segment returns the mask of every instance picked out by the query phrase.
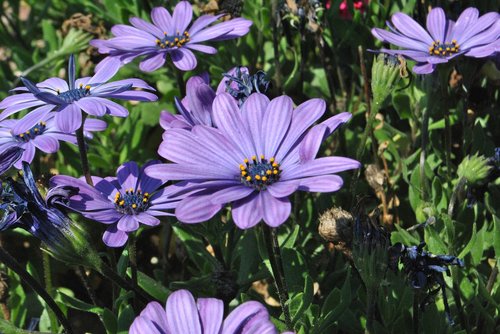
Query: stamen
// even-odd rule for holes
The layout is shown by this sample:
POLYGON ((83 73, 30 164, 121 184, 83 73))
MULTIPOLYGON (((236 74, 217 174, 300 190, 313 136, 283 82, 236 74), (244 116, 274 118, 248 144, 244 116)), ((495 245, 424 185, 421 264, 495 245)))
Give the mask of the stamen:
POLYGON ((451 56, 455 54, 459 51, 459 46, 455 38, 451 42, 447 42, 441 43, 441 41, 439 40, 434 41, 428 50, 430 55, 442 56, 446 57, 447 56, 451 56))
POLYGON ((241 182, 245 185, 260 191, 266 189, 270 185, 279 180, 280 168, 274 157, 267 160, 263 154, 259 156, 260 160, 257 160, 257 155, 252 156, 250 159, 244 159, 244 164, 240 164, 241 178, 241 182))
POLYGON ((176 34, 172 35, 168 35, 167 32, 164 32, 164 36, 162 39, 158 39, 156 40, 156 44, 159 48, 164 49, 168 47, 171 48, 176 47, 180 48, 181 47, 185 44, 190 41, 190 37, 189 39, 190 34, 186 31, 184 31, 184 33, 177 32, 176 34))
POLYGON ((116 192, 114 201, 116 210, 119 212, 130 215, 145 211, 150 206, 149 199, 149 193, 142 194, 142 192, 139 188, 136 192, 133 188, 125 189, 125 195, 120 192, 116 192))

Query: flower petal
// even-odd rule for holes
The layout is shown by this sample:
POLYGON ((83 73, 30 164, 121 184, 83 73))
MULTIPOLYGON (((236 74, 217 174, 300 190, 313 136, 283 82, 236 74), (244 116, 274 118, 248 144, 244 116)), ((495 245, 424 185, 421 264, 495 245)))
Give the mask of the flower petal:
POLYGON ((427 29, 431 35, 434 41, 440 41, 441 43, 445 42, 447 23, 446 17, 443 9, 439 7, 434 7, 427 16, 427 29))
POLYGON ((134 161, 130 161, 123 164, 117 169, 117 178, 120 185, 122 189, 128 191, 132 188, 132 192, 137 190, 137 183, 139 176, 139 169, 138 165, 134 161))
POLYGON ((191 293, 186 290, 179 290, 172 293, 167 300, 166 307, 166 314, 168 327, 171 333, 177 333, 202 334, 199 316, 195 301, 191 293))
POLYGON ((430 46, 434 41, 427 31, 408 15, 400 12, 394 14, 391 18, 391 20, 395 27, 405 35, 420 41, 430 46))
POLYGON ((272 196, 270 192, 266 191, 261 191, 259 195, 260 195, 260 203, 263 213, 263 218, 266 224, 272 227, 276 227, 282 224, 287 220, 290 215, 291 211, 291 204, 288 198, 276 198, 272 196))
POLYGON ((175 66, 179 69, 183 71, 189 71, 194 69, 197 65, 197 60, 194 54, 189 49, 185 48, 182 48, 175 50, 170 53, 172 60, 175 66))
POLYGON ((37 148, 46 153, 54 153, 58 151, 59 149, 59 141, 49 135, 39 135, 32 140, 33 143, 37 148))
POLYGON ((283 170, 281 176, 281 180, 300 179, 302 178, 316 176, 330 174, 358 168, 361 166, 359 162, 350 158, 340 157, 324 157, 309 161, 302 164, 295 165, 283 170))
POLYGON ((300 180, 299 190, 311 192, 333 192, 338 190, 342 187, 343 181, 341 177, 337 175, 324 175, 320 176, 317 176, 305 178, 300 180))
MULTIPOLYGON (((171 15, 168 10, 162 7, 156 7, 152 9, 151 14, 151 18, 154 24, 169 35, 171 35, 175 33, 173 25, 173 20, 171 15)), ((163 36, 159 36, 157 37, 161 37, 163 36)))
POLYGON ((160 224, 160 220, 157 218, 149 214, 147 213, 149 212, 141 212, 133 216, 135 220, 139 222, 140 223, 150 226, 156 226, 160 224))
POLYGON ((78 106, 74 104, 68 104, 61 108, 56 114, 54 119, 56 124, 60 131, 70 134, 74 133, 78 129, 79 129, 82 124, 82 112, 78 106))
POLYGON ((117 226, 118 230, 126 232, 131 232, 135 231, 139 228, 139 224, 137 220, 136 219, 135 220, 133 215, 124 214, 120 219, 118 222, 117 226))
POLYGON ((126 232, 121 231, 117 229, 117 226, 118 225, 114 224, 110 226, 107 229, 104 233, 102 239, 105 244, 110 247, 120 247, 124 245, 127 241, 128 240, 128 236, 126 232))
POLYGON ((41 121, 44 121, 49 112, 53 109, 53 105, 45 105, 35 109, 31 111, 25 116, 21 120, 17 121, 15 126, 11 130, 13 135, 18 135, 27 131, 28 131, 41 121))
POLYGON ((254 193, 233 203, 232 208, 232 217, 236 225, 241 229, 247 229, 252 227, 256 225, 261 221, 263 216, 262 209, 260 205, 259 194, 258 192, 254 192, 254 193))
POLYGON ((94 116, 101 117, 105 115, 107 110, 106 106, 101 103, 100 102, 99 98, 95 97, 85 97, 73 103, 78 106, 78 107, 88 114, 94 116))
POLYGON ((162 331, 161 334, 164 334, 168 332, 168 329, 165 310, 163 306, 157 302, 151 302, 147 304, 145 309, 141 312, 140 316, 147 319, 151 321, 162 331))
POLYGON ((224 321, 221 334, 231 334, 238 333, 244 326, 248 322, 254 317, 262 313, 268 315, 267 309, 260 303, 255 301, 248 301, 243 303, 233 310, 227 317, 224 321))
POLYGON ((173 14, 173 28, 182 35, 186 29, 191 22, 193 14, 192 5, 187 1, 181 1, 175 6, 173 14))
POLYGON ((162 52, 150 55, 140 62, 139 67, 142 71, 147 72, 152 72, 158 69, 164 65, 165 61, 166 53, 162 52))
POLYGON ((210 195, 206 195, 204 196, 196 196, 188 197, 181 201, 179 203, 175 211, 175 214, 178 220, 184 223, 198 223, 206 221, 212 218, 223 206, 219 204, 212 204, 210 200, 210 195))
POLYGON ((290 97, 284 95, 271 100, 266 109, 263 120, 262 139, 264 143, 264 155, 267 157, 275 157, 277 150, 289 128, 292 119, 293 103, 290 97))
MULTIPOLYGON (((146 334, 144 333, 153 334, 164 334, 167 332, 165 331, 160 331, 158 327, 150 320, 143 316, 139 316, 137 317, 136 317, 131 326, 129 330, 129 334, 146 334)), ((115 246, 118 247, 120 246, 115 246)))
POLYGON ((215 298, 198 298, 197 305, 202 326, 203 330, 203 334, 219 334, 223 319, 224 311, 224 306, 223 301, 215 298))

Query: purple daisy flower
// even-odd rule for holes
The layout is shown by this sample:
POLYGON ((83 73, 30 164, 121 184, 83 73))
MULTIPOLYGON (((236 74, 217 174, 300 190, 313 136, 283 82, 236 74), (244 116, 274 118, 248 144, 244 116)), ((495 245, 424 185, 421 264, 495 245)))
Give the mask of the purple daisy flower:
MULTIPOLYGON (((21 157, 13 166, 21 170, 23 161, 31 163, 34 157, 36 149, 38 149, 45 153, 56 153, 59 149, 59 141, 64 141, 77 145, 76 136, 72 134, 63 133, 55 126, 54 113, 49 113, 38 119, 38 113, 34 111, 25 116, 24 120, 10 119, 0 121, 0 151, 6 150, 12 147, 19 147, 24 150, 21 157)), ((92 131, 102 131, 107 127, 104 121, 93 119, 86 119, 84 129, 90 136, 92 131)))
MULTIPOLYGON (((176 334, 180 333, 199 334, 236 334, 240 333, 251 334, 273 334, 278 333, 275 325, 271 322, 268 311, 261 303, 254 301, 248 301, 238 306, 224 319, 224 305, 221 299, 209 298, 199 298, 195 300, 192 294, 187 290, 179 290, 172 293, 167 299, 165 309, 157 302, 150 302, 132 324, 129 331, 130 334, 176 334)), ((292 332, 286 332, 287 334, 292 334, 292 332)))
POLYGON ((213 105, 213 119, 217 129, 197 124, 191 131, 183 129, 170 129, 165 132, 158 153, 174 163, 153 165, 147 168, 145 172, 152 177, 173 180, 188 180, 198 183, 187 187, 200 189, 200 193, 188 196, 180 202, 176 209, 176 217, 184 223, 197 223, 211 219, 226 203, 233 202, 232 215, 237 226, 243 229, 249 228, 264 220, 266 224, 275 227, 283 223, 290 215, 291 206, 288 196, 297 190, 316 192, 331 192, 339 190, 343 183, 342 178, 331 174, 360 167, 359 161, 341 157, 330 157, 316 158, 322 141, 340 125, 350 119, 351 114, 345 112, 329 118, 324 122, 309 129, 325 112, 326 104, 322 99, 311 99, 294 109, 292 100, 286 95, 271 100, 259 93, 252 94, 239 109, 235 99, 225 92, 215 98, 213 105))
POLYGON ((372 28, 372 34, 379 40, 393 44, 404 49, 396 50, 382 49, 383 52, 391 54, 400 54, 416 61, 413 71, 419 74, 427 74, 433 72, 437 64, 444 63, 460 55, 479 58, 486 57, 496 51, 494 45, 500 37, 500 15, 495 12, 490 12, 480 17, 478 9, 470 7, 463 11, 456 22, 447 19, 442 8, 433 8, 427 16, 426 30, 410 17, 403 13, 395 13, 391 19, 392 23, 386 22, 391 31, 376 28, 372 28))
POLYGON ((130 22, 133 27, 125 25, 116 25, 111 29, 115 37, 108 40, 93 40, 90 44, 98 48, 99 52, 119 59, 123 63, 127 63, 140 56, 145 56, 140 65, 140 70, 148 72, 154 71, 164 65, 168 54, 175 66, 182 71, 193 70, 197 64, 197 59, 191 50, 209 54, 214 54, 218 51, 212 47, 200 43, 208 41, 219 41, 237 38, 247 34, 252 21, 241 18, 236 18, 207 27, 225 15, 204 15, 200 17, 187 29, 192 20, 193 12, 192 6, 186 1, 180 1, 176 6, 172 16, 166 8, 159 7, 153 8, 151 14, 152 24, 137 17, 130 18, 130 22))
POLYGON ((115 75, 120 67, 120 62, 115 59, 108 59, 103 62, 93 77, 75 78, 76 68, 74 57, 69 58, 68 73, 69 83, 59 78, 51 78, 35 85, 26 78, 21 78, 25 86, 14 89, 16 91, 29 92, 7 97, 0 104, 0 109, 5 109, 0 115, 0 121, 13 114, 28 108, 35 107, 36 117, 32 116, 28 117, 31 113, 22 119, 21 124, 30 121, 34 118, 41 118, 52 110, 56 110, 55 122, 60 131, 67 133, 73 133, 82 125, 82 110, 89 115, 101 117, 107 114, 120 117, 129 116, 126 108, 107 99, 111 98, 140 101, 157 101, 157 96, 149 92, 133 89, 135 88, 155 90, 142 80, 133 78, 106 83, 109 79, 115 75))
POLYGON ((160 163, 159 161, 152 161, 141 168, 134 162, 128 162, 121 165, 117 170, 116 177, 109 177, 103 178, 92 176, 94 187, 87 184, 84 180, 62 175, 52 177, 50 181, 51 186, 71 186, 79 188, 79 192, 68 199, 67 207, 90 219, 109 225, 103 236, 104 243, 110 247, 121 247, 126 243, 129 233, 137 230, 140 223, 151 226, 157 226, 160 222, 157 216, 173 215, 160 210, 174 209, 177 203, 175 199, 168 197, 179 190, 174 186, 159 189, 164 182, 144 174, 144 168, 160 163))

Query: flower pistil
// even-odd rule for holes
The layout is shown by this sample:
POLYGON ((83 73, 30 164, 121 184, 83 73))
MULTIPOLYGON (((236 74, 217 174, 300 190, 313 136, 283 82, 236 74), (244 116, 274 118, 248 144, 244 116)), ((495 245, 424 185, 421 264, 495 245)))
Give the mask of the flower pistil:
POLYGON ((149 207, 150 203, 149 202, 150 194, 146 192, 143 194, 139 188, 136 192, 131 188, 126 190, 124 195, 120 192, 116 192, 114 201, 117 211, 118 211, 124 214, 132 214, 145 211, 149 207))
POLYGON ((240 164, 241 178, 240 178, 242 183, 257 190, 264 190, 268 186, 279 180, 280 172, 280 165, 276 162, 274 156, 267 160, 264 155, 260 155, 260 161, 258 161, 257 156, 253 155, 250 159, 244 159, 244 164, 240 164))
POLYGON ((450 56, 457 53, 459 50, 459 45, 456 40, 457 39, 453 39, 450 43, 443 43, 439 40, 434 41, 430 47, 429 48, 429 54, 431 55, 442 56, 450 56))
POLYGON ((42 121, 41 121, 30 129, 23 133, 17 134, 18 135, 11 134, 18 140, 23 142, 27 142, 33 139, 37 136, 42 134, 45 131, 46 127, 46 123, 42 121))
POLYGON ((157 38, 156 43, 159 48, 164 49, 168 47, 172 48, 174 47, 178 47, 178 48, 182 46, 186 43, 190 41, 190 35, 188 31, 184 31, 183 35, 182 33, 181 35, 179 31, 174 35, 168 35, 167 32, 164 32, 164 36, 161 40, 157 38))

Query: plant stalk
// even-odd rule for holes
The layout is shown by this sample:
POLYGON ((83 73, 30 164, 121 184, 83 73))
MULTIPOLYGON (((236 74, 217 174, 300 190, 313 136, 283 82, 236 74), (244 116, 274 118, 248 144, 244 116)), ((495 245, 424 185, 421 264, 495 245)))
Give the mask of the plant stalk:
POLYGON ((0 261, 4 263, 8 267, 12 270, 29 286, 45 301, 47 305, 54 313, 58 320, 61 324, 67 334, 71 334, 74 333, 69 322, 63 312, 59 307, 54 300, 38 281, 35 280, 13 257, 2 247, 0 247, 0 261))
POLYGON ((85 177, 87 184, 93 186, 93 182, 91 177, 88 159, 87 154, 87 149, 85 144, 84 131, 84 126, 86 115, 86 114, 82 112, 82 123, 79 129, 76 131, 77 143, 80 155, 81 162, 82 166, 82 170, 83 174, 85 177))
POLYGON ((286 327, 288 330, 292 330, 292 324, 288 302, 289 299, 287 286, 285 278, 281 253, 277 236, 277 232, 275 228, 272 228, 265 224, 263 224, 263 232, 266 245, 272 270, 272 274, 278 291, 278 295, 283 314, 284 314, 286 327))
MULTIPOLYGON (((50 262, 50 258, 47 252, 42 252, 42 256, 43 268, 44 275, 45 289, 49 295, 53 298, 53 293, 52 276, 50 262)), ((50 322, 51 329, 53 332, 57 332, 58 330, 57 318, 52 310, 47 310, 50 322)))

